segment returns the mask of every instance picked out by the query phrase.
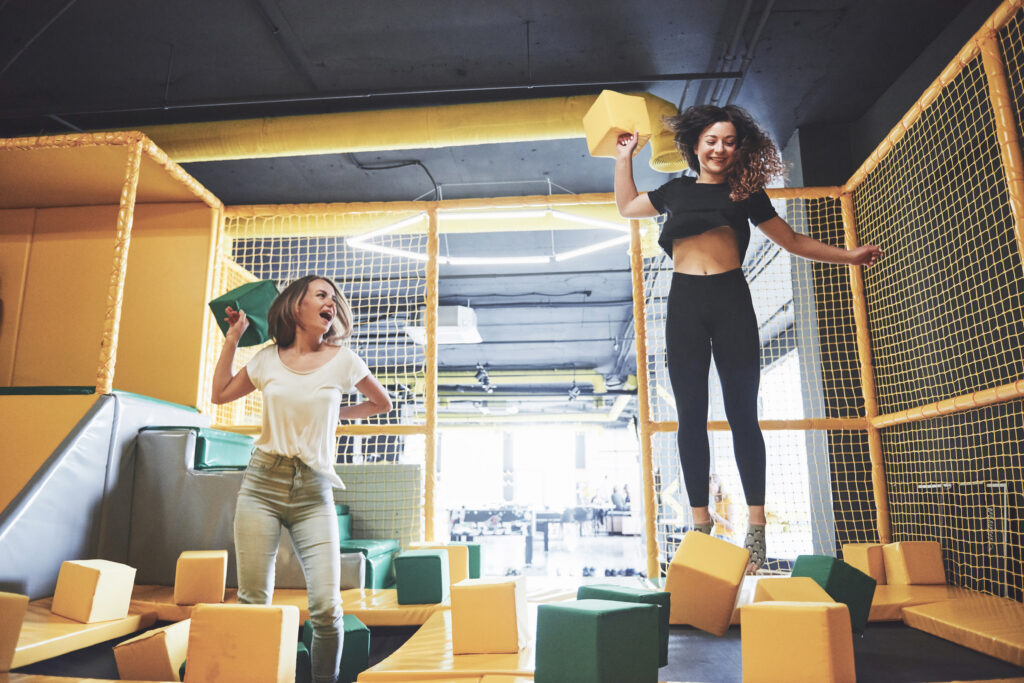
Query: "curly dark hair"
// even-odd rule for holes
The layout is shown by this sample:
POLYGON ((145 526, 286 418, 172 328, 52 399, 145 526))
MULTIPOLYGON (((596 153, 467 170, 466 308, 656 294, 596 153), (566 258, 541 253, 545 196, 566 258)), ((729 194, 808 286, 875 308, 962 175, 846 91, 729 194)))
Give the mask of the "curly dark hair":
POLYGON ((711 105, 694 105, 673 117, 663 117, 664 126, 674 133, 676 145, 684 155, 690 168, 699 171, 699 162, 694 150, 704 130, 716 123, 725 121, 733 123, 737 131, 738 157, 728 174, 727 181, 730 187, 730 198, 734 201, 740 201, 765 187, 773 178, 783 175, 784 169, 777 146, 746 110, 733 104, 722 107, 711 105))

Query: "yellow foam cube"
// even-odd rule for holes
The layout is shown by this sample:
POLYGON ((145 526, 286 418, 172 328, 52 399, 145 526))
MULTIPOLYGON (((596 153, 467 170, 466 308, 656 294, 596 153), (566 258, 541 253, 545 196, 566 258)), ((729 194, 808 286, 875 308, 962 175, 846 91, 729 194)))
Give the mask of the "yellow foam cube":
POLYGON ((887 584, 883 548, 882 544, 868 543, 849 543, 842 546, 843 556, 844 561, 859 570, 875 579, 878 586, 887 584))
POLYGON ((457 583, 469 578, 469 550, 468 546, 462 545, 449 545, 424 542, 414 542, 409 545, 410 549, 422 550, 423 549, 442 549, 447 551, 448 556, 450 585, 454 586, 457 583))
POLYGON ((62 562, 51 606, 51 613, 84 623, 90 623, 125 618, 128 613, 136 572, 135 568, 111 561, 95 559, 62 562))
POLYGON ((753 602, 777 601, 798 602, 835 602, 821 586, 813 579, 809 577, 764 577, 758 581, 755 588, 753 602))
POLYGON ((911 541, 886 544, 883 548, 884 565, 888 583, 895 585, 947 584, 939 542, 933 541, 911 541))
POLYGON ((615 157, 618 137, 622 134, 639 132, 639 140, 634 155, 645 145, 651 135, 651 127, 645 100, 641 97, 626 95, 610 90, 603 90, 583 118, 583 125, 590 154, 597 157, 615 157))
POLYGON ((749 560, 749 550, 699 532, 691 531, 685 535, 668 569, 665 588, 671 595, 670 608, 670 623, 691 625, 719 636, 724 635, 728 629, 740 586, 749 560))
POLYGON ((741 630, 742 671, 744 683, 855 683, 855 672, 851 623, 847 606, 843 603, 779 602, 756 602, 741 608, 741 630))
POLYGON ((299 609, 293 605, 269 605, 203 604, 193 608, 187 651, 186 682, 203 683, 214 681, 221 683, 293 683, 295 675, 296 655, 296 642, 299 624, 299 609))
POLYGON ((525 587, 521 577, 514 578, 467 579, 451 586, 451 606, 452 640, 454 654, 487 654, 518 653, 528 642, 527 620, 528 616, 525 595, 525 587))
POLYGON ((174 587, 174 602, 179 605, 193 605, 199 603, 218 603, 224 601, 228 558, 226 550, 210 550, 206 551, 183 551, 177 560, 174 587))
POLYGON ((120 679, 125 680, 154 681, 179 681, 179 668, 186 657, 190 626, 190 620, 184 620, 164 627, 148 631, 114 646, 113 651, 120 679))
POLYGON ((17 645, 24 617, 27 611, 29 601, 28 596, 14 593, 0 592, 0 642, 0 672, 9 671, 17 645))

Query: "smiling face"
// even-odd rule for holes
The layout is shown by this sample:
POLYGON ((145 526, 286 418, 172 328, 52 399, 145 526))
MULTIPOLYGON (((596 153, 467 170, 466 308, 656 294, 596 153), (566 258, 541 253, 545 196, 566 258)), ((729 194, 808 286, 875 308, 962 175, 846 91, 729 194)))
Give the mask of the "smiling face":
POLYGON ((700 167, 700 180, 704 182, 725 182, 728 172, 737 159, 739 146, 737 132, 733 123, 728 121, 721 121, 715 123, 703 130, 694 148, 700 167))
POLYGON ((334 289, 329 282, 319 279, 309 282, 306 291, 298 305, 296 313, 296 321, 301 328, 308 330, 314 330, 322 334, 328 331, 337 314, 337 308, 334 296, 334 289))

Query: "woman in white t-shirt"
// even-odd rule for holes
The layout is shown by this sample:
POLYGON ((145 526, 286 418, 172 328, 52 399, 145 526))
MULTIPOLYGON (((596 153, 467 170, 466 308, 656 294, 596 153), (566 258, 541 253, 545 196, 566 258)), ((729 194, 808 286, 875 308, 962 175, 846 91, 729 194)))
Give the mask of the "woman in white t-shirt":
POLYGON ((282 525, 289 530, 306 578, 310 616, 313 626, 311 661, 315 683, 335 683, 338 676, 343 638, 338 528, 332 488, 345 488, 334 469, 336 454, 336 429, 340 419, 354 419, 391 411, 389 394, 370 373, 365 363, 343 343, 353 330, 350 305, 331 280, 311 274, 292 283, 274 300, 267 318, 274 343, 258 352, 235 376, 231 371, 237 344, 248 325, 244 311, 228 310, 229 327, 213 379, 212 400, 216 405, 233 401, 257 389, 263 392, 262 429, 237 498, 234 526, 240 604, 269 604, 273 593, 273 573, 282 525), (342 395, 359 391, 367 400, 341 408, 342 395))

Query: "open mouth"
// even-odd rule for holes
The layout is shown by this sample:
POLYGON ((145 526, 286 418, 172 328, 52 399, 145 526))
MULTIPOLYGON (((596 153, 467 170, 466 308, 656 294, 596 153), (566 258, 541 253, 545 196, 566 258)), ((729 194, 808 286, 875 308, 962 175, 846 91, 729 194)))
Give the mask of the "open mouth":
POLYGON ((330 313, 326 312, 322 312, 318 315, 326 322, 330 322, 331 321, 333 317, 330 313))

